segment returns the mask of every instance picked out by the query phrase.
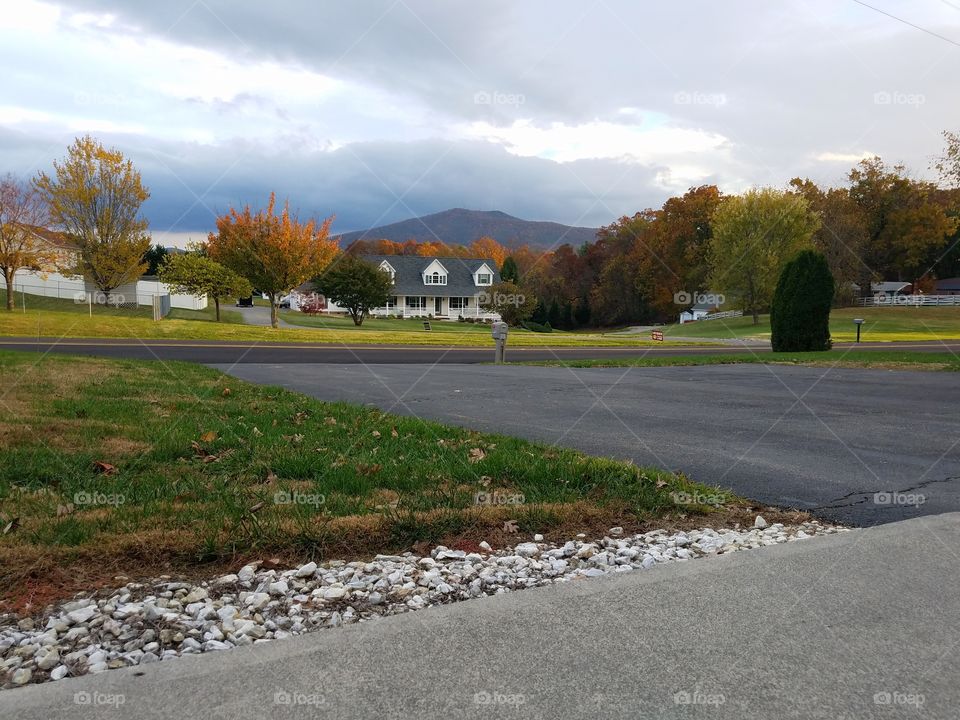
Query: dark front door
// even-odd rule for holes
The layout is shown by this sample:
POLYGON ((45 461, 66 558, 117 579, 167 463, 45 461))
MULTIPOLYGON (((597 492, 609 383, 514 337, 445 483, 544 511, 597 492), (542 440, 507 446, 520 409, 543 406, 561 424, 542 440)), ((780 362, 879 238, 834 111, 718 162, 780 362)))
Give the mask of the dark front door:
POLYGON ((435 297, 435 315, 439 315, 442 314, 442 297, 435 297))

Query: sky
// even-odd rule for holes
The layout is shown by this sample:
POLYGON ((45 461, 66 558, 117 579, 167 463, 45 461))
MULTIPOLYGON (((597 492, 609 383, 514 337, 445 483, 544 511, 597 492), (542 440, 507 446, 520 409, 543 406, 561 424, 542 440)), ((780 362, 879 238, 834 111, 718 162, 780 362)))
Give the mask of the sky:
POLYGON ((89 133, 133 159, 152 195, 143 209, 155 239, 174 244, 207 236, 217 215, 245 203, 261 207, 273 190, 303 217, 335 216, 334 231, 362 229, 454 207, 503 211, 522 218, 586 226, 602 226, 702 184, 714 183, 730 194, 755 186, 784 187, 793 176, 809 177, 822 184, 842 184, 851 166, 867 155, 905 163, 915 177, 934 179, 931 160, 943 150, 942 130, 960 130, 960 0, 872 0, 869 7, 854 0, 641 2, 633 0, 472 0, 367 0, 363 2, 215 0, 74 0, 67 2, 0 0, 0 172, 29 178, 64 156, 74 137, 89 133))

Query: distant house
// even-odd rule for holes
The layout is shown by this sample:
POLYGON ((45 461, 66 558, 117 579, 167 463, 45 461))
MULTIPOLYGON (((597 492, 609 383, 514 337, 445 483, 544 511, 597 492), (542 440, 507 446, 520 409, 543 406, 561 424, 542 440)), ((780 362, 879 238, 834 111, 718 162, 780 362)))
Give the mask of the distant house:
MULTIPOLYGON (((900 281, 885 281, 881 282, 875 282, 871 283, 871 292, 873 296, 877 296, 894 297, 902 295, 908 295, 912 293, 912 284, 900 281)), ((859 295, 860 291, 860 285, 856 283, 850 283, 853 289, 855 294, 859 295)))
MULTIPOLYGON (((375 316, 433 317, 442 319, 475 318, 486 320, 500 319, 498 314, 485 311, 480 307, 480 302, 491 286, 500 282, 500 276, 495 262, 489 259, 398 255, 366 255, 362 258, 391 276, 393 292, 386 305, 371 312, 375 316)), ((306 282, 289 295, 290 308, 297 309, 308 303, 318 312, 338 313, 346 311, 315 292, 312 284, 306 282)))
POLYGON ((933 294, 938 295, 960 295, 960 278, 948 278, 935 281, 934 286, 933 294))

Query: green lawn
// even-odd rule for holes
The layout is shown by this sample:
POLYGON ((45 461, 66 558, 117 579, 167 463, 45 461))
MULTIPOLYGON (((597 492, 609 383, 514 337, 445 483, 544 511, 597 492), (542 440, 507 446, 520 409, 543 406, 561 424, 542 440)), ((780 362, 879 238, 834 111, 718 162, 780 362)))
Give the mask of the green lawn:
MULTIPOLYGON (((856 329, 852 319, 861 318, 865 320, 861 333, 861 340, 886 341, 903 341, 953 339, 960 339, 960 306, 954 307, 895 307, 873 308, 841 308, 832 310, 830 323, 831 335, 835 341, 851 341, 856 339, 856 329)), ((665 336, 692 338, 748 338, 770 340, 769 315, 761 315, 759 325, 754 325, 752 317, 730 318, 666 326, 664 330, 665 336)))
MULTIPOLYGON (((426 318, 407 318, 403 319, 393 318, 367 317, 360 327, 356 327, 350 317, 323 315, 308 315, 302 312, 285 310, 280 313, 281 318, 289 323, 305 327, 339 330, 355 330, 364 332, 379 331, 410 332, 424 332, 424 321, 430 321, 431 332, 452 333, 477 333, 489 336, 491 329, 490 325, 482 323, 455 322, 446 320, 430 320, 426 318)), ((520 328, 512 328, 510 332, 526 334, 530 331, 520 328)), ((568 333, 557 332, 558 336, 568 333)), ((543 335, 548 338, 552 333, 543 335)))
MULTIPOLYGON (((71 313, 77 317, 90 315, 91 307, 85 303, 76 303, 69 299, 48 297, 14 292, 16 313, 24 314, 24 307, 27 313, 71 313)), ((130 318, 152 320, 152 308, 147 306, 129 307, 118 307, 105 304, 97 304, 92 307, 92 313, 94 317, 121 318, 130 318)), ((177 308, 172 308, 167 317, 169 319, 214 321, 215 317, 215 308, 211 302, 206 309, 197 311, 177 308)), ((230 309, 229 302, 225 307, 221 305, 221 321, 231 323, 243 323, 243 318, 240 312, 230 309)), ((0 308, 6 308, 7 291, 0 288, 0 308)))
POLYGON ((910 369, 960 371, 960 357, 948 352, 936 353, 901 351, 863 351, 840 349, 826 352, 792 353, 732 353, 666 357, 658 355, 604 359, 560 360, 520 363, 516 364, 583 368, 600 367, 646 367, 691 366, 752 363, 759 364, 785 364, 848 367, 870 367, 888 369, 910 369))
POLYGON ((515 520, 525 537, 532 532, 568 532, 663 521, 672 513, 695 519, 701 513, 747 511, 735 497, 724 508, 677 506, 671 493, 717 492, 672 474, 498 435, 474 432, 352 405, 324 403, 283 389, 251 385, 202 366, 183 363, 126 361, 0 352, 0 453, 0 500, 1 528, 17 520, 0 538, 0 594, 8 594, 51 571, 75 577, 101 569, 129 574, 255 557, 353 557, 407 549, 415 544, 498 538, 504 520, 515 520), (514 501, 499 505, 477 504, 477 493, 514 501))

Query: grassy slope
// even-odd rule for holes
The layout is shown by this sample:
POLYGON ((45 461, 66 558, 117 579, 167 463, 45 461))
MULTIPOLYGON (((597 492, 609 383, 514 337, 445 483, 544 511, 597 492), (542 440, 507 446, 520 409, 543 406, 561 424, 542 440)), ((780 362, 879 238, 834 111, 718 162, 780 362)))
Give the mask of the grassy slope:
MULTIPOLYGON (((25 309, 28 314, 43 313, 67 314, 75 319, 90 316, 90 307, 84 303, 75 303, 69 299, 46 297, 15 292, 15 313, 23 315, 25 309)), ((92 314, 97 318, 104 318, 152 320, 152 309, 145 306, 135 308, 114 307, 107 305, 94 305, 92 314)), ((212 303, 206 309, 197 311, 185 309, 173 308, 168 316, 169 319, 215 321, 215 309, 212 303)), ((228 323, 243 323, 242 313, 229 309, 229 303, 227 307, 221 306, 221 321, 228 323)), ((0 313, 4 312, 6 307, 6 289, 0 289, 0 313)))
MULTIPOLYGON (((855 341, 856 331, 853 318, 861 318, 865 320, 862 330, 862 340, 892 341, 960 339, 960 306, 954 307, 927 307, 841 308, 832 310, 830 323, 831 335, 835 341, 855 341)), ((768 340, 770 336, 769 315, 762 315, 759 325, 754 325, 751 317, 721 319, 709 321, 667 326, 664 330, 666 336, 698 338, 755 338, 768 340)))
MULTIPOLYGON (((124 311, 95 313, 92 318, 80 312, 33 310, 28 309, 26 313, 0 311, 0 336, 55 337, 99 337, 104 338, 179 339, 352 344, 392 344, 492 347, 489 326, 434 322, 432 331, 423 330, 422 322, 390 320, 377 321, 389 329, 355 329, 350 322, 342 322, 335 327, 310 329, 278 329, 230 323, 198 322, 193 320, 173 319, 155 322, 146 317, 132 317, 124 311)), ((547 335, 514 328, 510 336, 510 346, 568 347, 573 346, 617 346, 640 347, 653 344, 649 339, 555 332, 547 335)))
POLYGON ((122 361, 0 352, 0 387, 6 389, 0 407, 0 510, 6 523, 18 517, 20 526, 0 538, 0 595, 52 570, 72 574, 96 566, 126 573, 168 562, 177 570, 196 563, 269 552, 296 557, 365 554, 469 536, 494 540, 504 520, 516 520, 523 533, 619 524, 630 526, 680 511, 694 516, 711 508, 676 506, 670 492, 714 492, 672 474, 506 437, 463 430, 350 405, 325 403, 285 390, 248 384, 195 364, 122 361), (522 505, 477 507, 477 492, 524 496, 522 505), (279 503, 277 493, 300 494, 307 502, 279 503), (114 474, 97 473, 96 460, 115 466, 114 474), (81 502, 99 494, 97 504, 81 502))
POLYGON ((523 364, 587 368, 592 367, 651 367, 757 363, 849 367, 871 367, 887 369, 914 369, 960 371, 960 357, 948 352, 934 353, 899 351, 874 351, 834 350, 829 352, 815 353, 737 353, 673 357, 647 356, 589 360, 560 360, 525 363, 523 364))

